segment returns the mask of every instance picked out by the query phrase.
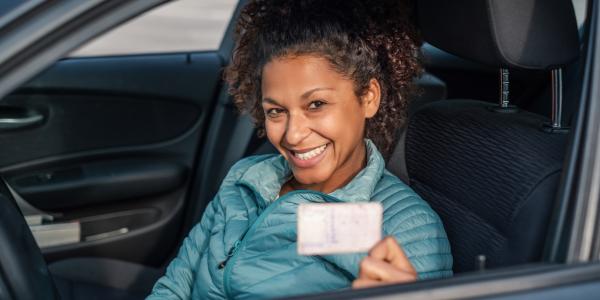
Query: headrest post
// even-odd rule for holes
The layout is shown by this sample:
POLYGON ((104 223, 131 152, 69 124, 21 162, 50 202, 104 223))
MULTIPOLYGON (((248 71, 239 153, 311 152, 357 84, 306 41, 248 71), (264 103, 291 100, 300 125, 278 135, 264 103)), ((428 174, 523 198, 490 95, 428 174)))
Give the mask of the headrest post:
POLYGON ((551 80, 552 112, 551 119, 550 123, 544 124, 544 130, 551 133, 568 133, 568 127, 562 125, 562 112, 563 90, 563 82, 562 84, 563 73, 561 68, 551 70, 551 80))
POLYGON ((499 96, 499 105, 491 108, 494 112, 509 113, 513 113, 517 111, 516 107, 510 104, 510 77, 509 70, 505 68, 501 68, 499 71, 499 87, 500 91, 499 96))
POLYGON ((500 104, 499 102, 500 108, 505 109, 509 107, 510 100, 509 99, 509 89, 510 85, 509 74, 509 70, 504 68, 501 68, 499 72, 500 74, 500 98, 499 96, 500 104))
POLYGON ((562 101, 563 96, 562 75, 562 69, 558 68, 559 69, 553 69, 551 73, 552 81, 552 125, 551 123, 552 128, 558 129, 562 128, 562 101))

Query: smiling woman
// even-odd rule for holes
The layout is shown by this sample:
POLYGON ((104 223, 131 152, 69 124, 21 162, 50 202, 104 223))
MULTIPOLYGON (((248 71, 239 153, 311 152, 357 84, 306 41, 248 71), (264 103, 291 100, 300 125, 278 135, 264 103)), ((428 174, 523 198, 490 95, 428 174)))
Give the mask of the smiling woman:
POLYGON ((336 71, 338 75, 351 80, 352 89, 358 98, 368 91, 373 79, 377 82, 381 99, 380 110, 386 112, 374 115, 365 122, 365 135, 375 142, 385 157, 389 156, 394 141, 396 129, 404 125, 409 98, 414 94, 413 79, 423 71, 419 61, 421 40, 413 24, 410 1, 362 2, 358 1, 342 5, 334 11, 328 3, 296 3, 294 8, 279 9, 259 1, 249 3, 246 15, 240 18, 237 30, 238 36, 236 52, 225 75, 231 87, 230 91, 241 111, 249 113, 254 119, 260 133, 264 133, 265 121, 261 94, 265 84, 255 78, 263 76, 269 62, 274 58, 291 58, 304 55, 319 57, 327 61, 327 68, 336 71), (284 24, 277 18, 288 19, 284 24), (394 12, 398 16, 392 17, 389 12, 394 12), (269 14, 276 15, 276 18, 270 18, 269 14), (330 17, 336 20, 330 22, 330 17))
POLYGON ((242 112, 249 112, 259 127, 280 154, 254 156, 241 160, 230 170, 217 195, 205 212, 201 222, 191 232, 163 277, 157 283, 150 298, 269 298, 344 288, 353 285, 358 287, 452 276, 452 258, 448 241, 442 224, 436 213, 404 183, 385 169, 385 161, 379 149, 387 156, 394 143, 395 130, 403 124, 413 79, 421 70, 418 60, 419 39, 412 26, 410 5, 400 1, 283 1, 274 6, 272 2, 256 0, 249 3, 242 11, 237 27, 236 46, 231 65, 225 70, 230 91, 242 112), (297 254, 297 210, 302 203, 377 203, 383 207, 383 234, 390 236, 370 253, 331 254, 310 256, 297 254))
POLYGON ((362 139, 365 126, 365 120, 374 116, 379 107, 380 89, 377 81, 373 80, 360 100, 355 94, 353 81, 332 70, 327 60, 316 56, 300 56, 275 59, 264 66, 262 86, 263 96, 262 104, 265 112, 265 128, 269 140, 289 162, 295 177, 283 187, 284 193, 294 189, 309 189, 329 193, 346 184, 364 167, 366 154, 362 139))

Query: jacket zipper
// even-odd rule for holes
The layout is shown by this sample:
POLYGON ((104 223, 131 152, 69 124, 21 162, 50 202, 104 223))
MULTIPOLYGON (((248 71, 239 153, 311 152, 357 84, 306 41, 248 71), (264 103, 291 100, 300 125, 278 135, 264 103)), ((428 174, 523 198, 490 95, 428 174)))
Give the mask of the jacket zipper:
POLYGON ((235 242, 233 246, 230 250, 226 256, 225 260, 224 260, 218 265, 218 269, 224 269, 228 261, 234 254, 236 250, 241 242, 243 238, 242 236, 242 238, 235 242))
MULTIPOLYGON (((266 208, 238 241, 236 241, 228 253, 225 260, 218 265, 219 270, 224 268, 224 287, 226 298, 231 300, 230 279, 232 268, 231 268, 238 256, 236 254, 244 247, 246 242, 254 233, 257 227, 261 224, 268 214, 275 209, 279 203, 283 203, 284 198, 299 193, 307 194, 307 193, 319 195, 333 202, 340 202, 340 200, 323 193, 306 190, 296 190, 288 193, 278 199, 266 208)), ((256 192, 253 188, 251 188, 256 196, 260 198, 260 194, 256 192)))

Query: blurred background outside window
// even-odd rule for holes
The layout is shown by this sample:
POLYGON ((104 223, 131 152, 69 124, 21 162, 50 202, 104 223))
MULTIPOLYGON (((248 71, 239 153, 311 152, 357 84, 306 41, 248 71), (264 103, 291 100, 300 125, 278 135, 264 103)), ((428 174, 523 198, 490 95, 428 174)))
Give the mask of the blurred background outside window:
MULTIPOLYGON (((130 21, 85 45, 68 56, 94 56, 155 53, 182 52, 212 50, 217 50, 238 0, 178 0, 164 5, 130 21)), ((583 23, 585 16, 585 8, 588 0, 572 0, 579 25, 583 23)), ((13 5, 24 0, 0 0, 0 2, 5 1, 7 6, 13 5)))
POLYGON ((93 56, 179 52, 210 50, 216 50, 219 46, 229 21, 234 11, 237 0, 178 0, 161 6, 124 24, 86 44, 68 56, 93 56))

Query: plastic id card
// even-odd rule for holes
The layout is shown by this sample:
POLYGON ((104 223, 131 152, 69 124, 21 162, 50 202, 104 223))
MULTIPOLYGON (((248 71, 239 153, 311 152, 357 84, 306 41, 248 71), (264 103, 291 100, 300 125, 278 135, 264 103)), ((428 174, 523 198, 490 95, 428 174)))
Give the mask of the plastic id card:
POLYGON ((297 247, 299 255, 315 255, 345 253, 368 252, 382 237, 382 221, 383 209, 380 203, 365 202, 367 203, 335 203, 313 204, 299 204, 297 219, 297 247))

